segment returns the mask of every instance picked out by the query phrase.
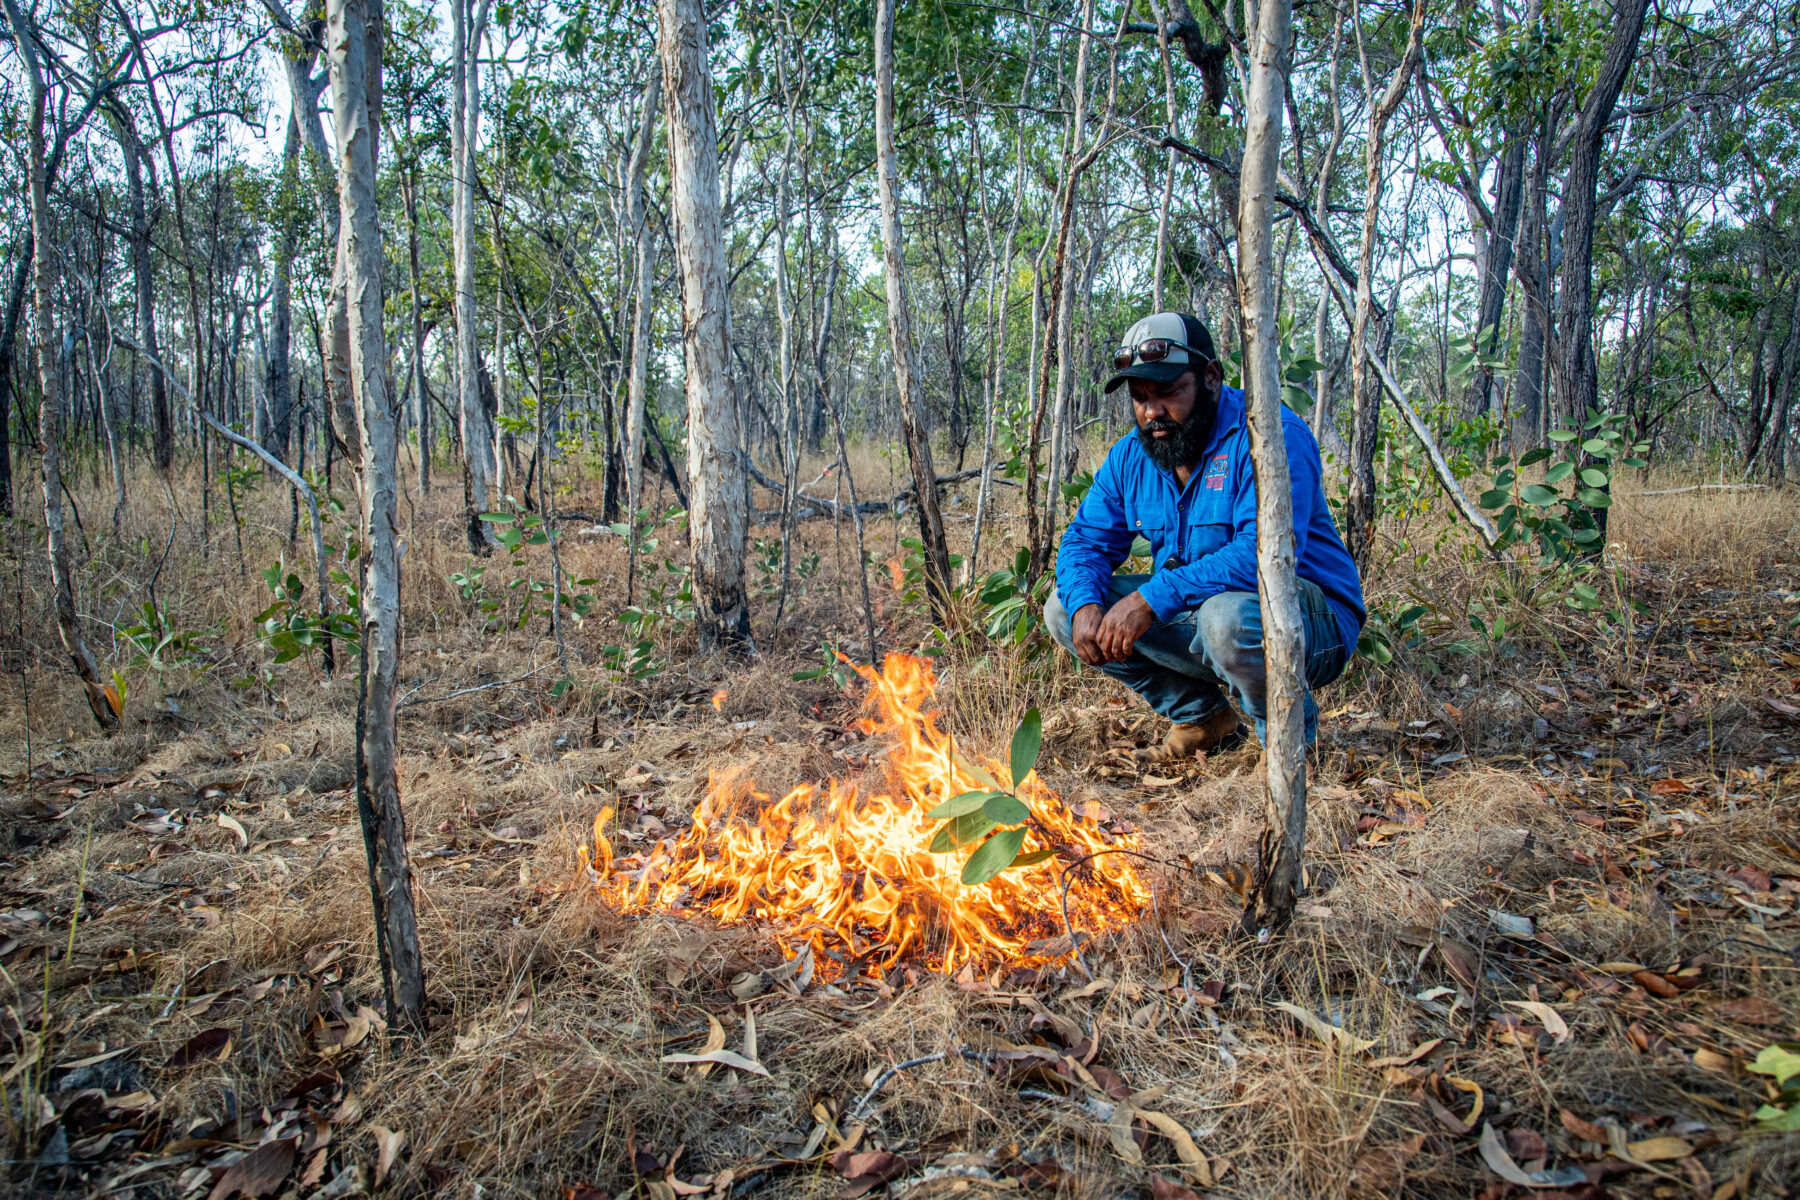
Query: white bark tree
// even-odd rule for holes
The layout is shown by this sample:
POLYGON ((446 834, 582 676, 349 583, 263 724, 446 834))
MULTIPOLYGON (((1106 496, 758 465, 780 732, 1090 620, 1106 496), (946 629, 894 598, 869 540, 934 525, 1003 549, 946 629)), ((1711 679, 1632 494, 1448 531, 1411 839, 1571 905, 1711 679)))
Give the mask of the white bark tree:
POLYGON ((932 608, 940 622, 946 618, 951 594, 949 557, 928 434, 922 427, 920 405, 922 385, 914 348, 904 269, 904 242, 899 210, 899 185, 894 137, 894 94, 893 41, 895 13, 893 0, 877 0, 875 36, 876 107, 875 120, 880 216, 890 346, 895 372, 903 436, 907 446, 916 494, 927 585, 932 608))
POLYGON ((455 291, 455 341, 461 434, 465 463, 465 495, 470 550, 485 554, 491 547, 491 530, 478 517, 490 509, 497 470, 493 420, 481 396, 474 266, 475 239, 474 186, 480 110, 478 47, 488 18, 489 0, 450 0, 452 23, 452 59, 451 152, 453 185, 452 226, 455 291))
POLYGON ((1374 312, 1373 285, 1374 252, 1384 180, 1382 154, 1386 128, 1407 90, 1419 59, 1423 18, 1423 0, 1415 2, 1409 39, 1401 63, 1396 67, 1381 97, 1375 98, 1360 26, 1356 30, 1365 90, 1371 101, 1365 150, 1365 204, 1357 271, 1356 298, 1351 340, 1352 431, 1349 493, 1344 510, 1344 541, 1359 567, 1366 570, 1373 541, 1375 494, 1374 456, 1382 392, 1379 382, 1370 380, 1368 347, 1369 327, 1374 312))
POLYGON ((74 597, 74 565, 66 541, 62 501, 61 449, 62 401, 58 366, 61 340, 56 327, 54 304, 59 270, 56 239, 46 192, 45 123, 48 114, 46 81, 30 28, 15 0, 4 0, 4 10, 13 35, 13 45, 26 67, 29 101, 26 129, 29 203, 33 241, 33 332, 38 354, 41 392, 39 431, 47 544, 54 594, 53 604, 59 635, 76 673, 97 724, 106 732, 118 728, 118 716, 100 679, 96 664, 82 637, 74 597))
POLYGON ((625 428, 625 477, 627 500, 628 549, 627 602, 633 601, 638 543, 638 511, 642 503, 643 462, 646 450, 645 437, 649 348, 654 314, 652 290, 659 248, 648 221, 644 191, 646 171, 663 90, 660 58, 651 61, 643 96, 639 127, 626 172, 625 225, 635 239, 632 329, 625 428))
POLYGON ((1247 933, 1284 926, 1292 917, 1300 877, 1306 818, 1306 749, 1304 737, 1304 638, 1296 563, 1291 486, 1284 436, 1274 271, 1273 218, 1291 34, 1291 0, 1263 0, 1249 40, 1250 71, 1246 99, 1246 134, 1238 212, 1238 294, 1243 333, 1248 426, 1257 496, 1257 552, 1267 678, 1267 810, 1257 878, 1243 918, 1247 933))
POLYGON ((727 282, 721 213, 717 138, 705 14, 701 0, 658 0, 659 43, 665 86, 676 258, 682 299, 688 426, 689 525, 697 631, 702 652, 738 647, 754 654, 744 579, 747 502, 745 452, 730 371, 727 282))
POLYGON ((380 0, 329 0, 330 67, 336 135, 341 241, 345 269, 351 378, 362 449, 361 495, 364 574, 361 587, 362 671, 358 718, 357 796, 368 860, 378 948, 390 1021, 400 1028, 423 1032, 423 974, 397 772, 396 706, 401 634, 400 614, 401 550, 397 525, 399 412, 391 391, 383 328, 383 252, 376 188, 378 110, 381 34, 380 0))

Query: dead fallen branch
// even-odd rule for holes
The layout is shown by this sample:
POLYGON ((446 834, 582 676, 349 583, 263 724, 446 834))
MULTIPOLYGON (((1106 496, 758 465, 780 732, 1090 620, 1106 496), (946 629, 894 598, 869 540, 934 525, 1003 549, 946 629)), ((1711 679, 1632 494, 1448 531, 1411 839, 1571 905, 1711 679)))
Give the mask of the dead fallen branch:
MULTIPOLYGON (((801 519, 851 513, 853 507, 847 503, 804 495, 802 490, 799 514, 801 519)), ((916 489, 908 488, 898 493, 889 501, 870 500, 856 503, 854 511, 863 515, 892 511, 916 498, 916 489)), ((750 463, 747 468, 755 482, 778 495, 785 495, 785 486, 750 463)), ((981 468, 975 467, 951 474, 937 476, 937 483, 940 488, 976 478, 981 474, 981 468)), ((1020 486, 1016 481, 995 477, 993 482, 1015 487, 1020 486)))

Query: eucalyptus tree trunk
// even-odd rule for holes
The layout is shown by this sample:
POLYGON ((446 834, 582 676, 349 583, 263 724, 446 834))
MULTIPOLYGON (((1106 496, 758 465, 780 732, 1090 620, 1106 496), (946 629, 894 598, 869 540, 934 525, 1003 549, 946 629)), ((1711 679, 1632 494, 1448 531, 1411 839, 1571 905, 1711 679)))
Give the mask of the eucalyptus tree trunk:
POLYGON ((657 258, 657 244, 648 223, 644 193, 644 182, 662 90, 661 60, 652 59, 644 89, 639 126, 627 172, 626 220, 635 240, 635 272, 627 408, 625 420, 625 475, 629 537, 627 595, 630 604, 635 581, 638 511, 642 503, 642 492, 649 349, 653 312, 652 288, 657 258))
MULTIPOLYGON (((147 206, 143 167, 148 153, 128 115, 115 121, 126 172, 127 198, 130 220, 128 243, 132 264, 139 337, 152 356, 158 353, 157 329, 155 317, 155 281, 151 255, 154 221, 147 206)), ((152 461, 156 471, 166 477, 172 465, 173 429, 165 376, 160 366, 153 365, 149 372, 149 394, 152 431, 152 461)))
MULTIPOLYGON (((1314 218, 1320 229, 1329 229, 1329 201, 1330 185, 1344 136, 1344 126, 1339 71, 1344 9, 1339 5, 1334 16, 1328 75, 1328 96, 1332 119, 1331 135, 1320 161, 1314 195, 1314 218)), ((1330 364, 1329 287, 1322 286, 1315 311, 1313 358, 1323 366, 1314 376, 1315 403, 1311 416, 1311 428, 1322 441, 1328 429, 1336 437, 1332 399, 1334 372, 1330 364)))
MULTIPOLYGON (((285 137, 279 189, 281 232, 272 272, 270 308, 271 319, 264 377, 265 392, 268 398, 269 420, 264 446, 280 458, 286 459, 291 430, 293 401, 291 364, 292 314, 291 290, 292 267, 298 244, 297 220, 289 209, 297 197, 300 141, 299 115, 291 112, 285 137)), ((154 348, 152 323, 145 319, 143 333, 147 345, 154 348)), ((152 368, 153 379, 161 373, 152 368)))
MULTIPOLYGON (((1358 262, 1356 300, 1351 340, 1352 422, 1349 492, 1344 511, 1346 544, 1359 569, 1366 572, 1373 544, 1375 512, 1374 452, 1379 426, 1382 386, 1371 375, 1368 359, 1369 324, 1373 314, 1373 265, 1383 183, 1383 145, 1387 124, 1402 100, 1419 59, 1424 11, 1423 0, 1416 0, 1409 37, 1401 63, 1395 69, 1383 94, 1374 102, 1369 115, 1365 154, 1365 206, 1358 262)), ((1365 90, 1374 98, 1365 54, 1362 58, 1365 90)))
POLYGON ((475 286, 475 222, 474 205, 475 161, 480 111, 478 48, 488 13, 488 0, 480 0, 471 13, 471 0, 450 0, 452 23, 452 67, 451 149, 453 184, 452 209, 457 380, 464 467, 466 534, 471 552, 486 554, 492 549, 491 529, 479 516, 490 509, 497 468, 492 417, 481 393, 475 286))
POLYGON ((1068 263, 1077 182, 1086 163, 1078 157, 1078 147, 1085 132, 1085 91, 1094 0, 1083 0, 1074 83, 1074 112, 1064 153, 1064 176, 1057 200, 1058 206, 1054 256, 1043 323, 1043 351, 1037 367, 1036 386, 1026 456, 1025 502, 1031 578, 1036 579, 1048 566, 1056 494, 1053 482, 1040 506, 1038 484, 1038 463, 1045 417, 1052 417, 1051 476, 1054 481, 1059 445, 1057 438, 1062 413, 1061 382, 1063 349, 1060 334, 1063 327, 1068 263), (1058 387, 1052 398, 1052 364, 1058 365, 1058 387))
MULTIPOLYGON (((1076 274, 1068 260, 1074 246, 1075 204, 1082 168, 1090 159, 1086 154, 1087 92, 1094 0, 1083 0, 1079 47, 1074 84, 1074 100, 1063 197, 1063 228, 1055 270, 1056 280, 1054 342, 1056 369, 1054 397, 1050 413, 1048 480, 1044 505, 1043 538, 1046 553, 1055 536, 1057 507, 1067 456, 1067 441, 1071 424, 1069 409, 1073 380, 1073 332, 1077 286, 1076 274)), ((1052 331, 1047 327, 1046 338, 1051 339, 1052 331)))
POLYGON ((359 424, 364 571, 361 588, 362 669, 358 711, 357 795, 368 862, 378 950, 390 1021, 403 1030, 422 1033, 425 1029, 423 972, 397 772, 396 706, 400 649, 400 548, 397 528, 398 422, 391 395, 383 328, 383 251, 376 189, 382 29, 380 0, 328 0, 330 67, 336 134, 342 257, 345 269, 350 370, 359 424))
MULTIPOLYGON (((1483 356, 1493 356, 1499 348, 1504 307, 1523 207, 1527 139, 1517 129, 1507 129, 1506 143, 1501 155, 1491 227, 1487 235, 1478 306, 1476 347, 1483 356)), ((1487 414, 1492 402, 1493 374, 1486 366, 1477 363, 1464 400, 1464 413, 1472 417, 1487 414)))
POLYGON ((1297 574, 1291 484, 1284 437, 1274 272, 1273 217, 1291 33, 1291 0, 1261 0, 1258 20, 1249 40, 1250 66, 1238 214, 1238 299, 1242 316, 1248 428, 1257 498, 1257 559, 1267 675, 1267 808, 1257 876, 1244 913, 1243 928, 1252 935, 1283 927, 1292 919, 1299 885, 1306 821, 1306 749, 1304 737, 1304 640, 1297 574))
MULTIPOLYGON (((1004 401, 1005 338, 1010 310, 1015 241, 1023 206, 1026 158, 1026 124, 1020 120, 1016 139, 1013 205, 999 255, 994 255, 991 246, 991 223, 987 212, 985 178, 982 182, 983 225, 989 236, 991 264, 987 305, 987 370, 983 451, 972 542, 965 577, 969 582, 979 578, 980 549, 993 487, 994 455, 999 411, 1004 401), (999 307, 996 315, 996 290, 999 307)), ((1020 91, 1021 106, 1026 100, 1036 64, 1036 33, 1033 29, 1020 91)), ((971 113, 972 156, 980 167, 979 148, 971 113)))
POLYGON ((791 586, 792 560, 799 502, 800 404, 795 370, 794 317, 788 270, 787 228, 790 216, 790 182, 793 166, 796 114, 805 82, 790 80, 787 59, 791 49, 785 36, 777 46, 777 76, 786 106, 782 162, 775 195, 775 299, 779 332, 778 351, 782 462, 785 486, 781 512, 781 574, 776 609, 771 628, 771 641, 779 631, 791 586))
MULTIPOLYGON (((1580 110, 1570 144, 1570 164, 1563 188, 1564 241, 1557 316, 1558 418, 1565 428, 1579 429, 1588 411, 1599 407, 1597 365, 1593 343, 1594 311, 1592 288, 1592 263, 1599 162, 1608 123, 1635 58, 1650 0, 1621 0, 1598 75, 1580 110)), ((1604 509, 1598 511, 1604 528, 1604 509)))
POLYGON ((41 393, 39 433, 48 555, 54 593, 53 603, 59 636, 75 670, 96 723, 105 732, 118 728, 118 714, 106 695, 96 664, 82 637, 74 599, 74 564, 66 541, 62 503, 61 436, 62 404, 58 366, 62 339, 56 330, 54 304, 58 273, 57 245, 47 197, 45 159, 46 86, 33 35, 15 0, 4 0, 4 10, 12 31, 14 50, 25 63, 29 94, 26 131, 29 204, 33 238, 34 340, 38 355, 41 393))
POLYGON ((417 434, 418 468, 417 487, 421 498, 429 493, 432 444, 430 401, 424 362, 424 333, 421 308, 419 246, 417 211, 418 172, 416 162, 409 166, 403 185, 403 197, 408 223, 408 273, 410 308, 410 330, 412 342, 412 382, 417 390, 417 434))
POLYGON ((877 167, 890 348, 894 364, 903 436, 907 446, 915 490, 927 586, 934 616, 941 624, 949 618, 951 593, 949 557, 929 439, 921 423, 922 383, 915 354, 904 270, 904 245, 899 206, 899 180, 894 138, 894 68, 893 64, 894 0, 877 0, 875 35, 876 111, 875 118, 877 167))
POLYGON ((688 428, 689 523, 697 633, 702 653, 737 647, 754 654, 744 577, 747 504, 745 451, 730 373, 727 277, 722 229, 716 125, 705 13, 701 0, 658 0, 659 44, 665 84, 676 258, 682 297, 688 428))
MULTIPOLYGON (((1158 210, 1158 220, 1153 264, 1151 308, 1154 313, 1164 311, 1163 298, 1169 219, 1175 173, 1176 151, 1171 147, 1166 152, 1163 188, 1158 210)), ((1163 77, 1166 114, 1166 136, 1172 139, 1179 136, 1177 103, 1169 41, 1169 27, 1159 0, 1150 0, 1150 10, 1155 21, 1159 56, 1163 77)))
POLYGON ((1539 137, 1525 174, 1520 228, 1514 255, 1514 273, 1520 285, 1520 345, 1512 392, 1511 424, 1512 452, 1515 457, 1542 442, 1546 336, 1549 325, 1549 275, 1545 241, 1547 204, 1543 162, 1549 139, 1539 137))

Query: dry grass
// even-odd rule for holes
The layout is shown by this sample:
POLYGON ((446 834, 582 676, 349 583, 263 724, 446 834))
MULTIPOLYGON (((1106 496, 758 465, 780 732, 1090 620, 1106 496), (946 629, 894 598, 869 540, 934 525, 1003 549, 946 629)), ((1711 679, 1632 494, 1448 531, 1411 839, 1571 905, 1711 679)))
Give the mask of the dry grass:
MULTIPOLYGON (((7 908, 42 913, 1 929, 13 1187, 38 1192, 205 1196, 208 1167, 270 1135, 309 1138, 296 1172, 322 1154, 304 1197, 348 1167, 373 1186, 377 1129, 407 1136, 384 1189, 455 1196, 670 1195, 636 1171, 673 1155, 680 1180, 710 1177, 715 1195, 830 1196, 846 1181, 824 1157, 843 1136, 905 1157, 892 1189, 910 1196, 1057 1188, 1064 1196, 1142 1194, 1154 1178, 1178 1179, 1174 1144, 1149 1136, 1138 1166, 1116 1152, 1103 1116, 1123 1091, 1176 1120, 1208 1158, 1203 1194, 1240 1196, 1501 1195, 1474 1135, 1489 1121, 1499 1133, 1542 1135, 1554 1166, 1590 1164, 1586 1196, 1781 1195, 1800 1168, 1800 1143, 1748 1132, 1761 1083, 1741 1069, 1763 1044, 1795 1035, 1795 919, 1744 908, 1794 909, 1799 886, 1793 728, 1764 702, 1796 691, 1791 630, 1799 518, 1791 493, 1701 493, 1623 501, 1614 512, 1625 587, 1654 615, 1626 638, 1586 614, 1510 599, 1523 630, 1510 656, 1457 656, 1438 630, 1380 675, 1357 675, 1322 698, 1329 712, 1316 764, 1305 915, 1284 939, 1263 948, 1234 935, 1260 818, 1249 749, 1160 786, 1147 785, 1118 756, 1156 734, 1105 683, 1054 658, 1027 660, 974 636, 941 657, 940 702, 960 738, 995 752, 1028 704, 1043 705, 1051 723, 1045 775, 1064 794, 1120 814, 1157 856, 1157 906, 1136 929, 1087 953, 1109 985, 1081 998, 1075 964, 944 979, 916 964, 849 992, 772 990, 752 1000, 762 1077, 720 1069, 704 1079, 660 1055, 699 1048, 715 1019, 742 1050, 746 1010, 727 985, 783 957, 771 931, 617 914, 580 879, 576 850, 622 778, 655 769, 649 812, 676 824, 694 807, 712 770, 747 771, 764 790, 852 770, 816 736, 854 706, 827 682, 792 683, 824 639, 860 640, 848 529, 814 521, 797 539, 822 565, 771 632, 772 599, 755 609, 762 658, 751 665, 692 658, 691 636, 671 621, 657 634, 658 676, 614 680, 601 666, 601 647, 624 636, 610 616, 570 628, 579 688, 553 701, 547 623, 485 635, 445 576, 468 566, 448 488, 410 507, 401 759, 432 1015, 424 1043, 330 1044, 382 1006, 352 794, 354 680, 325 680, 315 663, 256 678, 257 571, 286 547, 286 499, 269 489, 248 503, 243 576, 227 523, 204 554, 186 501, 158 596, 181 627, 212 630, 203 663, 136 673, 126 731, 91 737, 52 640, 40 556, 16 529, 23 615, 4 614, 25 663, 34 780, 21 778, 26 710, 13 677, 0 698, 7 908), (1694 1155, 1634 1169, 1565 1130, 1560 1114, 1618 1125, 1628 1140, 1680 1137, 1694 1155), (1312 1011, 1374 1044, 1363 1056, 1330 1049, 1275 1005, 1312 1011), (1079 1071, 993 1058, 1007 1044, 1085 1056, 1097 1089, 1079 1071), (224 1060, 162 1067, 203 1030, 229 1030, 224 1060), (110 1113, 80 1086, 155 1093, 155 1107, 110 1113), (1569 1033, 1560 1044, 1510 1001, 1553 1003, 1569 1033), (37 1166, 49 1129, 65 1127, 78 1160, 37 1166), (1726 874, 1750 867, 1797 883, 1758 895, 1726 874), (1490 909, 1535 922, 1535 938, 1507 936, 1490 909), (860 1112, 875 1077, 893 1064, 944 1055, 890 1077, 860 1112), (132 1049, 91 1069, 45 1070, 121 1047, 132 1049), (48 1092, 58 1125, 20 1105, 48 1092), (1371 1066, 1443 1038, 1415 1063, 1371 1066), (303 1078, 324 1070, 333 1077, 282 1105, 303 1078), (460 687, 547 675, 435 701, 460 687), (1452 1126, 1482 1096, 1473 1132, 1452 1126)), ((92 548, 83 610, 108 624, 140 595, 168 532, 159 492, 143 485, 116 543, 81 489, 92 548)), ((1426 598, 1445 614, 1492 593, 1496 574, 1480 561, 1448 552, 1389 564, 1371 581, 1371 599, 1426 598)), ((622 549, 563 527, 565 567, 600 580, 600 613, 623 606, 622 549)), ((917 644, 918 620, 886 579, 875 588, 893 645, 917 644)), ((859 454, 860 495, 889 495, 886 460, 859 454)), ((871 522, 878 562, 910 531, 871 522)), ((512 569, 489 560, 488 590, 504 594, 512 569)), ((593 479, 563 503, 589 511, 593 479)))

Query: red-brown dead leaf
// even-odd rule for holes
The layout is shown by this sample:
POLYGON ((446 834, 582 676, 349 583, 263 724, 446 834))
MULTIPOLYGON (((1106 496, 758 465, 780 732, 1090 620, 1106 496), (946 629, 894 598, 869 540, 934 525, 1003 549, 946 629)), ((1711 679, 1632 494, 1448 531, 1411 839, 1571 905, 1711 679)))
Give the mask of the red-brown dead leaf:
POLYGON ((1788 1015, 1780 1005, 1763 996, 1752 996, 1722 1002, 1714 1007, 1714 1014, 1725 1019, 1761 1026, 1779 1026, 1788 1022, 1788 1015))
POLYGON ((562 1189, 565 1200, 612 1200, 611 1193, 604 1189, 585 1184, 578 1184, 571 1186, 567 1186, 562 1189))
POLYGON ((1548 1147, 1543 1136, 1531 1129, 1520 1128, 1507 1131, 1505 1135, 1507 1147, 1512 1156, 1523 1163, 1528 1163, 1534 1160, 1546 1158, 1548 1154, 1548 1147))
POLYGON ((1563 1108, 1560 1112, 1560 1119, 1564 1129, 1577 1138, 1587 1141, 1606 1145, 1608 1141, 1606 1130, 1599 1125, 1581 1118, 1563 1108))
POLYGON ((1645 970, 1632 973, 1631 978, 1647 991, 1659 997, 1666 999, 1675 998, 1681 994, 1681 988, 1654 971, 1645 970))
POLYGON ((232 1035, 230 1030, 220 1027, 199 1031, 171 1055, 164 1065, 165 1069, 180 1069, 202 1062, 222 1060, 229 1055, 232 1044, 232 1035))
POLYGON ((1753 893, 1769 892, 1772 888, 1772 881, 1767 873, 1752 865, 1745 865, 1726 875, 1727 880, 1739 883, 1753 893))
POLYGON ((1201 1200, 1198 1194, 1184 1184, 1152 1174, 1150 1182, 1150 1193, 1153 1200, 1201 1200))
POLYGON ((296 1161, 296 1139, 286 1138, 265 1143, 231 1165, 217 1181, 208 1196, 208 1200, 227 1200, 237 1194, 258 1198, 273 1194, 286 1179, 296 1161))
POLYGON ((1375 1196, 1389 1196, 1397 1193, 1404 1182, 1406 1171, 1414 1157, 1420 1152, 1426 1139, 1424 1134, 1415 1134, 1403 1141, 1369 1150, 1356 1159, 1351 1178, 1352 1188, 1359 1194, 1375 1196))
POLYGON ((846 1185, 835 1194, 835 1200, 854 1200, 907 1170, 913 1165, 913 1160, 885 1150, 875 1150, 851 1154, 841 1150, 833 1156, 832 1164, 847 1180, 846 1185))
POLYGON ((1687 795, 1693 791, 1692 786, 1683 780, 1675 778, 1667 778, 1654 781, 1650 786, 1650 790, 1653 794, 1665 796, 1687 795))

